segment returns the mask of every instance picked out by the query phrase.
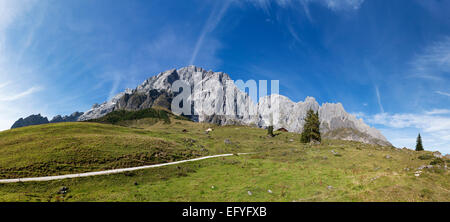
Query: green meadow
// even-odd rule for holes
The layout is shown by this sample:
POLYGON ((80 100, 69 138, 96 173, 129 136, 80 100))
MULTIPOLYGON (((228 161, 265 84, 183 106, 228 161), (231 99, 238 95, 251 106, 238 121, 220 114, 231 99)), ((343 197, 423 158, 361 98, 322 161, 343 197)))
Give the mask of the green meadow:
POLYGON ((233 153, 234 156, 217 158, 119 174, 42 182, 28 182, 8 184, 0 184, 0 201, 53 201, 144 201, 148 202, 171 201, 252 201, 279 201, 283 202, 304 201, 450 201, 450 178, 446 166, 450 160, 437 158, 427 151, 416 152, 412 150, 378 146, 349 141, 325 140, 319 145, 301 144, 299 134, 277 131, 275 137, 267 137, 267 130, 243 126, 220 126, 192 122, 170 116, 169 121, 153 118, 114 120, 115 125, 91 122, 63 123, 33 126, 0 132, 0 179, 70 174, 164 163, 218 154, 233 153), (418 167, 431 164, 434 168, 422 169, 419 176, 415 175, 418 167), (59 192, 62 187, 68 187, 66 194, 59 192), (209 128, 214 129, 209 134, 204 131, 209 128), (237 155, 237 153, 252 153, 247 155, 237 155))

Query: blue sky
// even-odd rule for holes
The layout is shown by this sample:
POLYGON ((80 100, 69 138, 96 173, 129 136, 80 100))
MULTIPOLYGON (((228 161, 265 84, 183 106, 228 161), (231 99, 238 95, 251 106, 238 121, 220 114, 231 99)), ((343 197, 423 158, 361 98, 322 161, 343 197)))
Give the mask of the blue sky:
POLYGON ((418 131, 422 134, 425 148, 450 154, 450 9, 450 1, 392 0, 232 0, 228 1, 200 0, 167 1, 75 0, 60 1, 30 0, 0 0, 0 131, 9 128, 16 119, 36 113, 51 117, 55 115, 87 110, 95 103, 102 102, 126 88, 132 88, 159 72, 192 64, 216 71, 228 72, 234 80, 280 79, 280 93, 295 101, 303 100, 307 96, 314 96, 320 102, 341 102, 348 111, 364 119, 369 125, 377 127, 396 146, 413 148, 418 131))

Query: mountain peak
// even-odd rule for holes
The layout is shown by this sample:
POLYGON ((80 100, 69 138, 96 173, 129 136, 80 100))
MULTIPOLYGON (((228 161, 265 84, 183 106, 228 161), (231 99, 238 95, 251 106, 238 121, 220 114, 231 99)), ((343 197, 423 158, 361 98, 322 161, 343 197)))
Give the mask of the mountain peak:
POLYGON ((35 115, 31 115, 25 118, 21 118, 16 121, 12 126, 11 129, 17 128, 34 125, 46 124, 50 123, 67 122, 73 122, 78 121, 78 118, 84 113, 80 112, 75 112, 68 116, 64 116, 58 115, 54 117, 53 117, 51 121, 49 121, 47 117, 44 117, 40 114, 35 115))
POLYGON ((307 96, 304 102, 307 103, 316 103, 317 102, 315 98, 310 96, 307 96))
POLYGON ((171 109, 172 100, 176 94, 172 92, 172 84, 178 80, 183 80, 190 85, 193 93, 190 97, 194 113, 188 114, 194 121, 213 123, 223 125, 235 124, 254 125, 261 127, 272 125, 276 128, 284 128, 292 132, 302 132, 307 111, 311 109, 318 113, 321 121, 321 131, 325 134, 344 128, 353 129, 347 132, 359 131, 362 136, 349 136, 345 133, 347 139, 383 145, 391 145, 379 131, 367 125, 346 112, 342 104, 324 103, 321 107, 314 97, 309 96, 303 101, 295 103, 285 96, 276 94, 262 98, 257 104, 253 103, 249 95, 241 90, 234 84, 230 85, 225 84, 226 80, 232 80, 229 76, 222 72, 207 71, 203 68, 191 65, 177 69, 171 69, 160 73, 146 80, 134 90, 122 92, 110 100, 86 112, 79 120, 88 120, 102 117, 108 113, 118 109, 135 110, 150 108, 156 106, 171 109), (199 76, 204 87, 199 91, 193 90, 199 76), (274 114, 272 102, 278 102, 279 110, 274 114), (196 76, 199 72, 202 75, 196 76))

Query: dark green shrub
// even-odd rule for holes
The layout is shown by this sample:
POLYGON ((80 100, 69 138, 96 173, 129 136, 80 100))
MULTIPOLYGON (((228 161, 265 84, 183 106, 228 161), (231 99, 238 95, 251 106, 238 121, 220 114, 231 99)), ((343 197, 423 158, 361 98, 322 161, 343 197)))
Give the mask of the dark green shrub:
POLYGON ((273 131, 273 126, 269 126, 267 129, 268 131, 268 135, 272 137, 274 136, 273 131))
POLYGON ((434 157, 430 154, 426 154, 419 156, 418 159, 423 160, 428 160, 433 158, 434 157))
POLYGON ((140 110, 138 111, 134 111, 120 110, 114 111, 98 119, 90 120, 88 121, 91 122, 96 122, 103 123, 116 124, 119 122, 129 120, 134 120, 146 118, 155 118, 163 120, 166 123, 170 123, 169 112, 164 110, 158 110, 149 108, 149 109, 140 110))
POLYGON ((442 159, 440 158, 436 158, 430 162, 430 165, 444 165, 445 163, 446 162, 442 159))

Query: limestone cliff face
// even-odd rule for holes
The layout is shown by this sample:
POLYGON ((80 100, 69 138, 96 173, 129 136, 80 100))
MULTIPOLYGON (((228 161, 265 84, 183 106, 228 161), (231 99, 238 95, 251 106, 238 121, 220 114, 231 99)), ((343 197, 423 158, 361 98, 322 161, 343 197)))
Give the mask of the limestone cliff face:
POLYGON ((284 128, 292 132, 302 132, 306 114, 309 109, 319 112, 319 117, 321 121, 321 131, 325 137, 336 139, 344 139, 382 145, 391 145, 377 129, 369 127, 360 119, 346 112, 341 104, 324 103, 321 107, 313 97, 308 97, 303 101, 296 103, 281 95, 272 95, 260 99, 259 103, 254 103, 248 94, 242 91, 234 84, 229 76, 222 72, 207 71, 201 68, 193 66, 189 66, 177 70, 173 69, 161 73, 146 80, 135 89, 122 92, 110 100, 100 105, 96 105, 79 118, 80 121, 98 118, 118 109, 137 110, 158 106, 170 109, 172 101, 179 93, 172 91, 172 86, 177 80, 181 80, 187 84, 193 93, 188 99, 194 111, 190 116, 194 121, 214 123, 224 125, 236 124, 251 125, 263 128, 273 124, 275 129, 284 128), (279 104, 279 112, 273 112, 273 104, 279 104))
POLYGON ((115 107, 117 103, 121 98, 127 94, 130 94, 130 90, 126 90, 125 92, 120 93, 114 97, 109 101, 103 103, 99 105, 100 104, 94 104, 90 110, 86 111, 83 115, 78 118, 78 121, 83 121, 92 119, 96 119, 102 117, 107 114, 115 110, 115 107))
POLYGON ((50 123, 67 122, 74 122, 78 121, 79 117, 83 115, 83 113, 81 112, 75 112, 70 115, 66 116, 64 116, 58 115, 54 117, 53 118, 50 122, 50 123))
MULTIPOLYGON (((377 144, 385 146, 389 146, 391 145, 383 135, 376 129, 371 127, 364 123, 362 119, 358 119, 353 115, 346 112, 341 104, 325 103, 320 106, 316 100, 311 97, 307 97, 305 101, 296 103, 283 96, 278 95, 274 95, 274 99, 279 101, 280 110, 280 114, 278 118, 274 119, 274 124, 275 129, 284 128, 292 132, 297 132, 301 133, 305 122, 306 112, 311 109, 319 113, 319 118, 321 123, 320 130, 324 137, 325 138, 350 140, 373 144, 377 144)), ((267 107, 261 104, 267 103, 270 97, 266 97, 260 101, 260 113, 266 112, 262 107, 267 107)), ((268 126, 268 120, 264 118, 259 126, 268 126)))
POLYGON ((182 80, 190 87, 193 94, 187 99, 195 105, 194 111, 191 116, 194 120, 202 122, 213 122, 219 124, 249 124, 257 122, 257 118, 256 111, 254 115, 250 115, 247 104, 255 110, 256 106, 251 101, 248 95, 240 90, 233 84, 227 84, 231 79, 226 73, 207 71, 201 68, 193 66, 189 66, 178 70, 173 69, 161 73, 146 80, 135 89, 126 91, 119 94, 111 100, 99 105, 95 105, 82 116, 78 119, 81 121, 102 117, 108 113, 118 109, 137 110, 158 106, 170 109, 172 100, 178 93, 172 91, 172 84, 177 80, 182 80))

